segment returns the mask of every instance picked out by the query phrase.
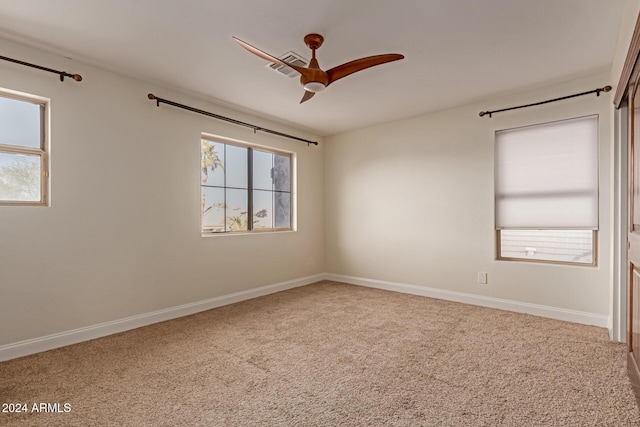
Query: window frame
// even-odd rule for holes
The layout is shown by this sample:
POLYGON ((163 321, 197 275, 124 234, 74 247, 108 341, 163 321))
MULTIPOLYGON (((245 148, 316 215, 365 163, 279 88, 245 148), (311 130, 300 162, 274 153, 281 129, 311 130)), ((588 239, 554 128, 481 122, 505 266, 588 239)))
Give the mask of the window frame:
MULTIPOLYGON (((227 137, 206 133, 201 133, 201 140, 247 149, 247 218, 253 218, 253 214, 252 210, 254 201, 253 192, 254 192, 253 173, 253 150, 264 152, 289 158, 289 186, 290 204, 289 208, 290 226, 277 228, 278 227, 266 228, 252 228, 253 223, 249 220, 247 230, 236 230, 238 231, 227 230, 225 224, 225 231, 205 231, 203 225, 204 213, 200 211, 200 231, 202 237, 255 234, 287 232, 296 231, 296 153, 267 146, 234 139, 227 137)), ((221 188, 225 189, 234 187, 227 187, 226 182, 224 186, 212 186, 202 184, 202 180, 200 180, 200 199, 203 200, 203 189, 208 187, 221 188)), ((202 149, 200 152, 200 170, 202 167, 202 149)), ((256 190, 259 191, 267 191, 276 192, 275 190, 256 190)))
POLYGON ((49 206, 50 182, 50 137, 49 125, 50 121, 50 103, 49 99, 34 95, 2 88, 0 88, 0 97, 16 100, 33 104, 40 106, 40 148, 18 146, 14 145, 0 144, 0 153, 13 154, 29 156, 38 156, 40 159, 40 200, 36 201, 20 200, 4 200, 0 199, 0 206, 49 206))
MULTIPOLYGON (((590 263, 567 261, 563 261, 544 259, 535 259, 522 257, 510 257, 502 256, 501 251, 501 234, 502 228, 497 228, 496 219, 496 197, 495 188, 497 180, 495 158, 497 135, 501 132, 536 126, 550 125, 561 122, 574 120, 592 117, 596 117, 596 149, 597 163, 596 167, 597 175, 597 189, 598 211, 600 207, 599 199, 600 185, 600 136, 599 132, 600 128, 600 114, 595 113, 537 123, 509 128, 495 130, 494 135, 494 216, 495 238, 495 256, 497 261, 510 261, 545 264, 586 267, 598 267, 598 244, 599 228, 591 229, 592 233, 591 245, 592 247, 592 259, 590 263)), ((530 228, 530 230, 537 230, 539 231, 552 230, 547 228, 530 228)), ((522 228, 504 228, 504 230, 525 230, 522 228)), ((569 230, 572 228, 553 228, 553 230, 569 230)))

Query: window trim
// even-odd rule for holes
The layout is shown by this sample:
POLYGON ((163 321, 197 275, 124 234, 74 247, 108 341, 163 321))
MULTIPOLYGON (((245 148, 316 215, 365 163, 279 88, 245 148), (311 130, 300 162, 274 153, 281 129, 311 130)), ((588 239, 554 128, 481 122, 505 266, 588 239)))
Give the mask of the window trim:
MULTIPOLYGON (((288 232, 297 232, 297 154, 293 152, 264 145, 244 141, 222 136, 208 133, 201 133, 201 139, 219 143, 248 149, 247 162, 247 188, 248 218, 251 209, 253 192, 252 178, 253 176, 253 158, 250 154, 252 150, 256 150, 266 152, 277 155, 289 157, 290 161, 290 227, 280 228, 255 228, 248 230, 213 232, 207 232, 203 231, 203 216, 201 211, 200 216, 200 232, 202 237, 238 235, 261 234, 288 232)), ((205 187, 200 181, 200 195, 202 198, 202 188, 205 187)), ((200 169, 201 167, 202 152, 200 151, 199 155, 200 169)))
POLYGON ((40 186, 40 200, 36 201, 12 200, 0 200, 0 206, 41 206, 48 207, 50 202, 50 131, 49 127, 50 119, 50 100, 46 98, 4 88, 0 88, 0 97, 7 98, 39 105, 41 108, 40 120, 41 124, 41 148, 28 147, 0 144, 0 152, 2 153, 27 155, 40 157, 40 175, 41 179, 40 186))

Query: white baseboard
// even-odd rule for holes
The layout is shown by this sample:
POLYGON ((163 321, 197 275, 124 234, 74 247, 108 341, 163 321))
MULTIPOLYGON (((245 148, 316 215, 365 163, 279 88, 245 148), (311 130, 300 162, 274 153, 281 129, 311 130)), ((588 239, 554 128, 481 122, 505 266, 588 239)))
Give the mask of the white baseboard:
POLYGON ((314 275, 248 290, 156 311, 99 324, 45 336, 0 346, 0 362, 41 352, 125 331, 184 316, 274 293, 306 285, 324 280, 324 274, 314 275))
POLYGON ((606 328, 610 323, 609 316, 539 305, 420 286, 334 274, 325 273, 265 286, 205 300, 103 323, 45 336, 0 346, 0 362, 9 360, 129 330, 193 314, 211 309, 310 284, 323 280, 328 280, 368 287, 487 307, 529 314, 561 320, 606 328))
POLYGON ((554 307, 532 304, 509 300, 426 287, 364 278, 326 273, 323 279, 334 281, 380 289, 428 297, 510 311, 529 314, 543 317, 606 328, 610 325, 609 316, 554 307))

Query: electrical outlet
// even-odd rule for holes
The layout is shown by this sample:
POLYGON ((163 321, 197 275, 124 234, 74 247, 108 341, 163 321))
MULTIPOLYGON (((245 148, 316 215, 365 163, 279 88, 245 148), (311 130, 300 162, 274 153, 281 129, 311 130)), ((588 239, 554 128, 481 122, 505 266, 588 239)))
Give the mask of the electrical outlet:
POLYGON ((481 284, 486 284, 488 283, 487 274, 486 272, 478 272, 478 283, 481 284))

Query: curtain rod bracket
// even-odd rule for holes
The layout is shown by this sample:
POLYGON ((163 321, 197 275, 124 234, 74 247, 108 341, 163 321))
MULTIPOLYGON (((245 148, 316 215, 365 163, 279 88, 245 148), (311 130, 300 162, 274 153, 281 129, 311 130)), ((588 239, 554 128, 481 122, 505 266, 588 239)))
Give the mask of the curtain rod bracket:
POLYGON ((63 82, 64 82, 64 78, 67 77, 71 78, 76 81, 80 82, 83 79, 81 75, 79 74, 73 74, 65 72, 61 72, 59 73, 60 77, 60 81, 63 82))
POLYGON ((506 108, 492 111, 481 111, 479 114, 480 117, 487 115, 491 118, 493 113, 503 112, 506 111, 523 108, 540 105, 567 99, 580 96, 586 95, 594 93, 599 97, 601 92, 607 92, 611 91, 612 87, 608 85, 601 88, 598 88, 593 90, 575 94, 552 99, 524 105, 513 107, 506 108))
POLYGON ((154 94, 150 93, 147 95, 148 99, 152 100, 156 100, 156 106, 159 107, 160 103, 158 99, 154 94))
POLYGON ((45 67, 26 62, 7 57, 0 56, 0 60, 4 60, 10 62, 49 72, 59 75, 60 81, 63 82, 65 77, 69 77, 78 82, 82 81, 82 76, 79 74, 74 74, 68 73, 64 71, 60 71, 45 67))

